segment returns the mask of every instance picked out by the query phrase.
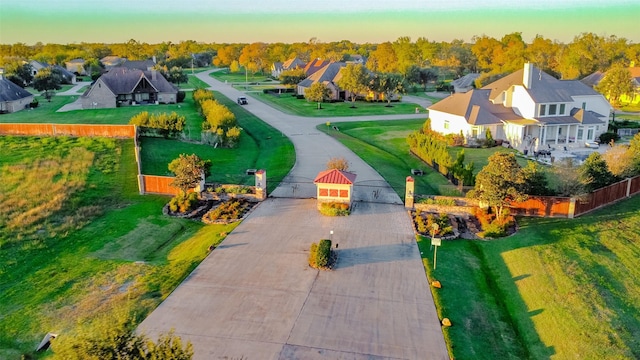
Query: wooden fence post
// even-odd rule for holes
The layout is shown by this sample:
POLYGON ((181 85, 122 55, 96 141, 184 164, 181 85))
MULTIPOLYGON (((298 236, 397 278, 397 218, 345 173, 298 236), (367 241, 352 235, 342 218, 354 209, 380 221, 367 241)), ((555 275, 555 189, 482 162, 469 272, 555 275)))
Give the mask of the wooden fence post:
POLYGON ((570 200, 568 211, 568 215, 567 213, 569 219, 573 219, 575 215, 575 211, 576 199, 572 197, 570 200))

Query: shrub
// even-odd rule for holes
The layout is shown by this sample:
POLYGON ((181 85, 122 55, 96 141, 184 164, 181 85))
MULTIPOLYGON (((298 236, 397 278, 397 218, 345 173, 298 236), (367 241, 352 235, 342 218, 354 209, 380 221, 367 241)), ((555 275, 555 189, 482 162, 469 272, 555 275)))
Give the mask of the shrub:
POLYGON ((169 207, 172 212, 177 212, 184 213, 189 211, 193 209, 197 203, 198 199, 198 193, 193 192, 186 194, 181 191, 176 196, 172 198, 169 204, 169 207))
POLYGON ((38 100, 34 98, 30 104, 30 108, 37 108, 39 104, 38 100))
POLYGON ((326 216, 346 216, 350 214, 349 208, 349 204, 343 203, 338 203, 332 202, 334 203, 322 203, 320 207, 320 213, 326 216))
POLYGON ((178 91, 177 95, 177 99, 176 99, 178 103, 179 103, 183 102, 186 96, 186 93, 183 91, 178 91))
POLYGON ((223 203, 213 210, 204 215, 203 220, 217 221, 218 220, 231 221, 240 219, 245 213, 247 211, 251 208, 246 200, 242 199, 233 199, 223 203))
POLYGON ((317 267, 316 260, 317 255, 318 245, 317 243, 312 243, 310 248, 308 261, 310 266, 315 268, 317 267))
POLYGON ((326 239, 322 239, 319 244, 317 248, 316 259, 316 266, 320 268, 328 266, 330 261, 331 249, 332 244, 331 240, 326 239))
POLYGON ((608 144, 612 141, 610 140, 616 141, 620 139, 620 138, 617 133, 611 132, 604 132, 606 133, 602 133, 599 137, 599 142, 602 144, 608 144))

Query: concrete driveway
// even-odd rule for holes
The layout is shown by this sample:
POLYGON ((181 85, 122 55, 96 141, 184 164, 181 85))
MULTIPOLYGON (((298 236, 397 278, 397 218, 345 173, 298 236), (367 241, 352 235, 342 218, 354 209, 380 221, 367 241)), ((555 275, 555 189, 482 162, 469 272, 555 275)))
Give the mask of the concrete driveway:
MULTIPOLYGON (((277 189, 215 249, 173 293, 141 323, 139 329, 153 338, 174 328, 177 335, 193 343, 196 359, 354 359, 449 359, 409 217, 397 196, 387 184, 378 202, 367 202, 370 198, 364 186, 356 187, 359 200, 349 217, 322 217, 315 208, 315 200, 302 198, 315 196, 312 186, 298 188, 296 198, 292 198, 291 189, 284 185, 277 189), (332 229, 334 243, 338 244, 338 262, 333 271, 318 271, 307 266, 309 244, 329 237, 332 229)), ((363 118, 312 119, 286 115, 252 99, 246 108, 290 137, 296 149, 297 161, 289 176, 293 178, 313 178, 331 156, 344 156, 358 175, 357 181, 378 181, 386 184, 379 174, 338 142, 316 130, 314 125, 332 121, 357 121, 363 118)), ((243 93, 210 78, 207 74, 200 74, 202 79, 233 100, 243 93)))

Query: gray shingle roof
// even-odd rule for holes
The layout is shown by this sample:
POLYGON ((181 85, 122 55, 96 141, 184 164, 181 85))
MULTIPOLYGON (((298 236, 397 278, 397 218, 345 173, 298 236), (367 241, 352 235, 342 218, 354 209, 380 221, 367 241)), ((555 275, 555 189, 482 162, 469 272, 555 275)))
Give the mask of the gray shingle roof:
POLYGON ((339 74, 341 69, 347 65, 343 62, 332 62, 327 65, 302 81, 297 85, 303 87, 310 87, 314 83, 318 82, 325 83, 337 82, 341 76, 339 74))
MULTIPOLYGON (((526 88, 533 100, 537 103, 572 102, 573 100, 572 96, 587 95, 600 95, 596 91, 578 80, 559 80, 531 65, 531 84, 526 88)), ((481 88, 491 90, 490 100, 495 99, 498 95, 514 85, 524 86, 523 76, 524 74, 524 68, 481 88)))
POLYGON ((139 82, 143 79, 147 81, 159 92, 176 93, 177 89, 162 76, 163 75, 156 71, 154 76, 154 71, 144 71, 137 69, 129 69, 122 67, 117 67, 102 75, 101 78, 104 83, 109 87, 114 94, 128 94, 133 92, 139 82))
POLYGON ((486 89, 476 89, 463 93, 455 93, 431 106, 427 109, 444 112, 464 117, 469 124, 478 125, 498 124, 505 120, 513 120, 522 119, 522 117, 516 114, 509 108, 504 107, 500 105, 495 105, 489 101, 490 90, 486 89))
POLYGON ((5 102, 19 100, 27 97, 32 96, 32 94, 10 81, 4 78, 0 78, 0 102, 5 102))

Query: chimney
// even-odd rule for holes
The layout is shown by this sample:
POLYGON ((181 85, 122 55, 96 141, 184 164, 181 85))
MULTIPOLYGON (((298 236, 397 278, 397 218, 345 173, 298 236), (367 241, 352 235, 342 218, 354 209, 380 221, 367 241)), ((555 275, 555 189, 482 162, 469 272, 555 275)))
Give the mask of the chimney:
POLYGON ((153 82, 157 81, 157 70, 153 69, 151 70, 152 80, 153 82))
POLYGON ((533 75, 533 66, 530 62, 527 62, 524 64, 523 81, 524 88, 531 89, 532 85, 533 75))

